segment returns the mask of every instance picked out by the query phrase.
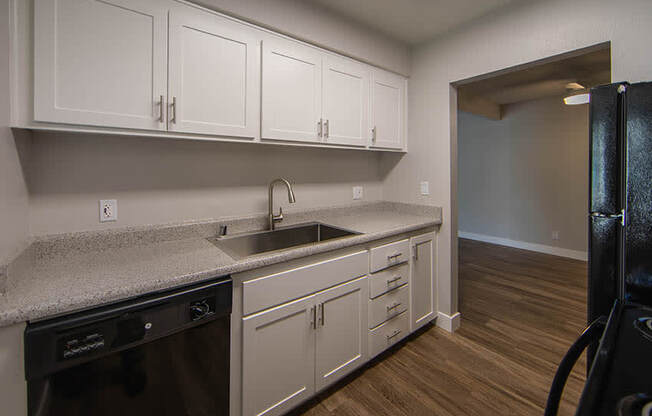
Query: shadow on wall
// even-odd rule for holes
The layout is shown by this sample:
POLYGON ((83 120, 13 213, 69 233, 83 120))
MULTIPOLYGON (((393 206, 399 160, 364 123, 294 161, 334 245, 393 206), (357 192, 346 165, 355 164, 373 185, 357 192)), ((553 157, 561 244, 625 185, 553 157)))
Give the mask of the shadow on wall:
POLYGON ((78 193, 109 191, 165 190, 176 189, 248 186, 263 186, 276 177, 286 177, 297 183, 316 183, 380 182, 387 173, 382 171, 380 165, 381 154, 376 152, 334 149, 316 149, 285 146, 151 138, 45 132, 34 132, 29 152, 28 185, 31 194, 78 193))

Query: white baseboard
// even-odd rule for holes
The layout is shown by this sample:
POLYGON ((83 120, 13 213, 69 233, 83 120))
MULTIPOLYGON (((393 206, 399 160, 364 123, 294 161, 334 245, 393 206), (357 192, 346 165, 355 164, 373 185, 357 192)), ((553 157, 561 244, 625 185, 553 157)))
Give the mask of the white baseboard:
POLYGON ((436 320, 436 325, 441 328, 447 331, 452 333, 456 331, 460 327, 461 321, 461 314, 458 312, 452 315, 448 315, 442 312, 438 312, 438 316, 436 320))
POLYGON ((500 245, 538 252, 564 257, 570 258, 578 260, 587 261, 588 257, 588 253, 585 251, 581 251, 562 248, 514 240, 491 236, 461 231, 458 231, 458 236, 462 238, 480 241, 500 245))

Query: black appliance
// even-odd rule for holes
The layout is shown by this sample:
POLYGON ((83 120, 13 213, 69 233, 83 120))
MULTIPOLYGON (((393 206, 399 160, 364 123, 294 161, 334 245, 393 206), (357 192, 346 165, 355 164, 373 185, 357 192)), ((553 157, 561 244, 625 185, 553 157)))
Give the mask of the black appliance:
POLYGON ((635 84, 621 83, 596 87, 591 90, 590 109, 590 182, 589 229, 588 321, 590 325, 571 347, 559 366, 551 388, 545 415, 556 415, 564 384, 572 368, 584 349, 588 347, 588 376, 577 411, 576 416, 595 415, 652 415, 652 272, 652 82, 635 84))
POLYGON ((151 295, 128 301, 28 325, 25 332, 25 368, 28 387, 28 416, 101 416, 115 415, 226 416, 229 412, 230 319, 232 299, 232 280, 227 278, 151 295))

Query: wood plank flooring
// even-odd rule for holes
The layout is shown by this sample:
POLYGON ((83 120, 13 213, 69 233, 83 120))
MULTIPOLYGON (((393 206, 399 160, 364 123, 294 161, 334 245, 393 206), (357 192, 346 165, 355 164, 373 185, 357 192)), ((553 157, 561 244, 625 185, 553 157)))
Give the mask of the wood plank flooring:
MULTIPOLYGON (((586 304, 586 263, 569 259, 461 239, 459 277, 461 328, 453 335, 433 326, 427 328, 303 406, 291 414, 309 416, 414 415, 542 415, 549 386, 560 359, 585 326, 586 304)), ((573 415, 585 378, 585 361, 583 357, 574 370, 566 387, 559 415, 573 415)))

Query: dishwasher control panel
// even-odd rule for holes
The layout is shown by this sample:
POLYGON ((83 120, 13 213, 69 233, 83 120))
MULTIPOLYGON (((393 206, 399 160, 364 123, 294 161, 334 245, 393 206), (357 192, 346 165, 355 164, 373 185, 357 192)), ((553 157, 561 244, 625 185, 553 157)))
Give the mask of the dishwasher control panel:
POLYGON ((103 349, 105 346, 104 336, 98 332, 92 332, 90 333, 74 335, 65 337, 59 340, 58 351, 58 359, 69 359, 78 357, 89 353, 103 349))

